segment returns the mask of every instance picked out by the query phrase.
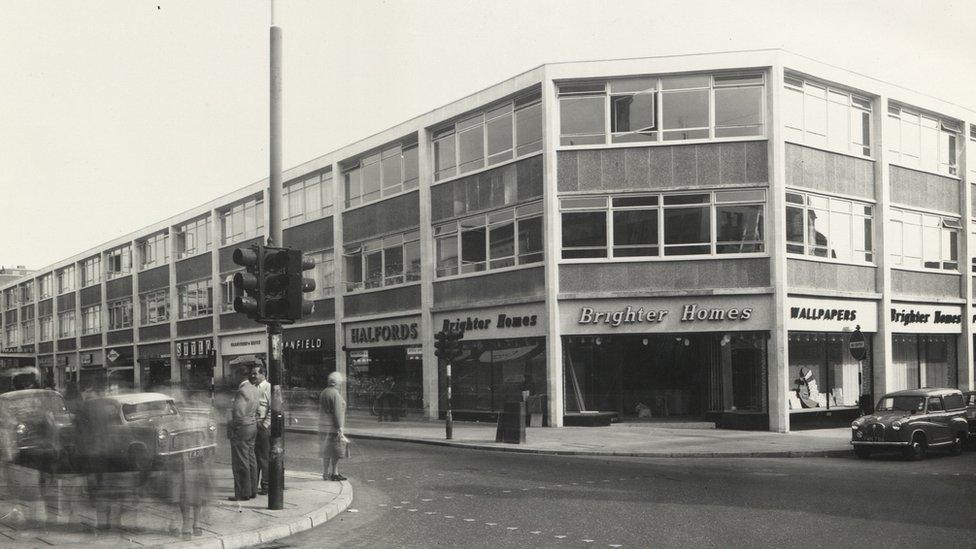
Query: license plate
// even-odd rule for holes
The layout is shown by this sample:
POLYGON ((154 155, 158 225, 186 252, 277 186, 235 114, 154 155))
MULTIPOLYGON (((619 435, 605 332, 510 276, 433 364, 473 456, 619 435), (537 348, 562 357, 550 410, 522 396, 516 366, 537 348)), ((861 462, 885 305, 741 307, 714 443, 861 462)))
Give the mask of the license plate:
POLYGON ((193 459, 194 458, 199 458, 204 456, 205 454, 205 450, 203 449, 198 449, 196 450, 192 450, 189 454, 189 458, 193 459))

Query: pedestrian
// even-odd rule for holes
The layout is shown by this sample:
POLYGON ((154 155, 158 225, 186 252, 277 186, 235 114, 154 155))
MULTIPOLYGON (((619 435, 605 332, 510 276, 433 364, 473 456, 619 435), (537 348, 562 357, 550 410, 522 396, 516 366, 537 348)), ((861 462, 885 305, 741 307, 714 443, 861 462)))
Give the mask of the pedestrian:
POLYGON ((232 409, 232 418, 228 427, 231 444, 232 461, 235 495, 227 499, 231 501, 245 501, 256 497, 258 478, 256 458, 254 449, 257 432, 257 416, 260 397, 260 391, 255 383, 243 383, 239 388, 234 398, 232 409))
POLYGON ((258 409, 257 432, 255 443, 255 453, 258 470, 259 482, 258 495, 266 495, 268 491, 270 450, 270 412, 271 386, 266 377, 266 368, 262 365, 253 365, 250 369, 248 379, 241 384, 249 383, 255 385, 261 392, 258 409))
POLYGON ((346 404, 340 392, 344 379, 340 372, 332 372, 328 377, 328 385, 319 395, 319 428, 321 448, 323 460, 323 480, 340 481, 347 479, 338 473, 338 462, 345 454, 347 440, 343 432, 346 404))

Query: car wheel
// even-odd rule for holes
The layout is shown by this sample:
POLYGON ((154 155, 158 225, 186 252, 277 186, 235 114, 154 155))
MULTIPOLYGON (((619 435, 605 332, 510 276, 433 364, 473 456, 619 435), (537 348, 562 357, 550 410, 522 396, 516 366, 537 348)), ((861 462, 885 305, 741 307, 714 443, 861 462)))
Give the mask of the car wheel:
POLYGON ((143 472, 151 470, 152 465, 152 461, 146 449, 140 446, 134 446, 129 449, 127 457, 129 466, 134 470, 143 472))
POLYGON ((966 435, 961 433, 957 433, 954 437, 952 444, 950 447, 950 453, 953 455, 959 455, 962 451, 966 441, 966 435))
POLYGON ((923 459, 925 457, 926 449, 926 444, 923 436, 914 436, 909 446, 905 447, 904 454, 905 458, 909 460, 916 461, 923 459))
POLYGON ((866 459, 870 458, 872 452, 871 448, 862 446, 854 446, 854 452, 857 457, 861 459, 866 459))

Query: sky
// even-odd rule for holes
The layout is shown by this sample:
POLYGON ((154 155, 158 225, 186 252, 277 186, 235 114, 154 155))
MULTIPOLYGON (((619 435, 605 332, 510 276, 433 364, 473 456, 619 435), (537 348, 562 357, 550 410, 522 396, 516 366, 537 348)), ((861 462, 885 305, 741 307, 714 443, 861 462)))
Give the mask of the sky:
MULTIPOLYGON (((0 265, 39 269, 268 177, 268 37, 272 11, 269 0, 182 1, 168 0, 30 1, 0 0, 0 72, 4 80, 0 97, 0 265)), ((976 3, 968 0, 810 1, 625 1, 528 0, 322 1, 276 0, 273 21, 283 30, 283 164, 287 169, 545 63, 767 48, 782 48, 931 95, 976 111, 976 46, 971 39, 976 3)))

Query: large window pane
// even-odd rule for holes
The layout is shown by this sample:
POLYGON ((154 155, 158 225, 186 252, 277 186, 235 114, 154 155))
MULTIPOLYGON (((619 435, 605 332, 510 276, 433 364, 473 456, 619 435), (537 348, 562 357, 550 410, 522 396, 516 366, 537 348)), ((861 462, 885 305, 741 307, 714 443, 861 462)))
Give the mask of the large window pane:
POLYGON ((708 127, 709 117, 709 90, 690 90, 684 91, 664 92, 662 106, 663 129, 673 129, 708 127))
POLYGON ((488 121, 486 124, 488 163, 489 165, 512 158, 513 137, 512 114, 510 113, 488 121))
POLYGON ((362 186, 359 167, 347 171, 344 175, 345 181, 345 186, 346 206, 355 206, 361 203, 362 190, 362 186))
POLYGON ((759 252, 763 251, 763 205, 758 205, 716 206, 716 218, 717 242, 716 249, 717 253, 738 253, 759 252))
POLYGON ((384 190, 393 188, 399 186, 402 180, 400 163, 401 157, 399 150, 393 150, 384 152, 384 157, 382 161, 382 185, 384 190))
POLYGON ((664 225, 665 255, 709 254, 710 250, 710 219, 708 207, 696 207, 694 208, 673 208, 664 210, 664 225))
POLYGON ((516 153, 519 157, 542 149, 542 128, 541 103, 537 103, 520 109, 516 111, 516 139, 517 149, 516 153))
POLYGON ((535 218, 518 219, 518 260, 519 264, 523 264, 539 262, 543 260, 543 230, 542 217, 533 217, 535 218))
POLYGON ((421 280, 421 264, 420 245, 418 240, 404 243, 403 251, 406 281, 408 282, 421 280))
POLYGON ((750 87, 748 88, 720 88, 715 90, 715 127, 734 126, 750 126, 762 124, 763 119, 762 106, 762 99, 763 87, 750 87))
POLYGON ((654 129, 656 125, 655 118, 655 94, 650 93, 616 96, 611 97, 612 112, 611 123, 611 132, 617 132, 645 131, 654 129))
POLYGON ((512 266, 515 264, 515 227, 514 222, 494 225, 490 228, 489 237, 489 257, 491 262, 490 267, 494 269, 512 266))
POLYGON ((437 276, 448 276, 457 274, 458 256, 457 248, 458 244, 457 235, 437 239, 437 276))
MULTIPOLYGON (((605 130, 605 96, 585 96, 583 97, 564 97, 560 99, 560 113, 561 135, 565 137, 572 136, 599 136, 602 143, 605 130)), ((571 142, 563 144, 580 144, 571 142)), ((590 143, 596 141, 584 141, 590 143)))
POLYGON ((791 253, 803 254, 805 252, 804 247, 804 238, 803 209, 796 207, 788 207, 786 211, 787 251, 791 253))
POLYGON ((453 176, 455 173, 456 160, 455 155, 455 136, 452 134, 439 139, 434 142, 435 179, 439 179, 453 176))
POLYGON ((606 212, 563 212, 562 217, 562 242, 564 258, 593 257, 605 257, 607 244, 606 212))
POLYGON ((365 164, 362 168, 363 203, 369 202, 380 198, 380 190, 381 186, 380 175, 380 165, 378 160, 369 164, 365 164))
POLYGON ((403 261, 403 246, 395 246, 393 247, 388 247, 384 249, 385 274, 384 285, 399 284, 403 282, 403 270, 404 266, 403 261))
POLYGON ((459 148, 458 173, 460 174, 480 168, 484 166, 484 129, 481 124, 471 129, 459 132, 458 137, 459 148))
POLYGON ((382 286, 383 277, 382 264, 382 252, 379 250, 365 254, 365 275, 364 284, 365 288, 376 288, 382 286))
POLYGON ((417 186, 419 174, 418 169, 418 149, 415 145, 403 150, 402 158, 403 162, 403 168, 404 188, 409 189, 417 186))
POLYGON ((482 271, 486 269, 486 245, 487 229, 483 227, 462 230, 461 235, 461 273, 482 271))
POLYGON ((851 256, 852 235, 851 232, 851 215, 841 212, 831 212, 830 216, 829 231, 830 229, 829 240, 831 251, 831 257, 842 260, 850 260, 851 256))
POLYGON ((619 257, 646 256, 658 256, 658 236, 657 232, 658 216, 657 210, 624 210, 614 212, 613 217, 614 256, 619 257))

